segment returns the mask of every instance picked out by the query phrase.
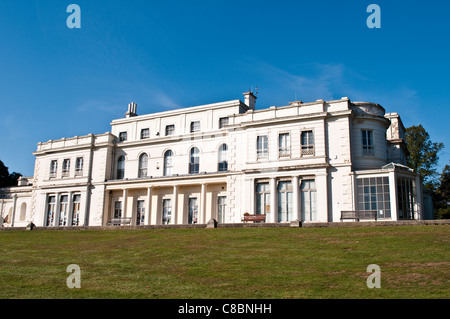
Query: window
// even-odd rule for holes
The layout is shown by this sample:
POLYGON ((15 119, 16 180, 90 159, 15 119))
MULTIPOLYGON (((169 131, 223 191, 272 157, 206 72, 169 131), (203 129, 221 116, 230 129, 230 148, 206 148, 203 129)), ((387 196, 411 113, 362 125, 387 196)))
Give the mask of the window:
POLYGON ((52 178, 56 177, 57 171, 57 160, 52 160, 50 164, 50 178, 52 178))
POLYGON ((281 133, 283 134, 279 134, 279 157, 290 157, 290 137, 289 133, 281 133))
POLYGON ((166 136, 173 135, 175 131, 175 126, 173 125, 167 125, 165 129, 165 134, 166 136))
POLYGON ((373 135, 373 131, 371 130, 362 130, 362 154, 365 155, 374 155, 373 135))
POLYGON ((229 118, 227 117, 223 117, 219 119, 219 128, 223 128, 229 124, 229 118))
POLYGON ((264 159, 268 158, 268 136, 266 135, 262 135, 264 136, 258 136, 257 139, 257 159, 264 159))
POLYGON ((226 171, 228 170, 227 153, 227 146, 226 144, 222 144, 219 149, 219 156, 218 171, 226 171))
MULTIPOLYGON (((256 184, 256 208, 255 213, 258 214, 266 214, 266 215, 270 213, 270 190, 269 183, 267 182, 261 182, 256 184)), ((268 220, 267 216, 265 220, 268 220)))
POLYGON ((79 225, 79 221, 81 208, 81 196, 80 194, 76 194, 74 195, 73 196, 73 200, 72 219, 72 226, 77 226, 79 225))
POLYGON ((75 167, 75 176, 79 176, 83 175, 83 161, 84 161, 83 157, 78 157, 76 158, 75 167))
POLYGON ((62 171, 62 176, 65 177, 69 176, 70 166, 70 159, 65 159, 63 160, 62 171))
POLYGON ((293 208, 293 196, 292 183, 289 181, 280 181, 278 187, 278 222, 287 222, 292 220, 293 208))
POLYGON ((301 154, 302 156, 309 155, 314 155, 314 135, 312 130, 307 130, 309 131, 303 131, 301 134, 301 154))
POLYGON ((145 129, 141 129, 141 134, 140 138, 142 139, 146 139, 150 137, 150 133, 149 128, 143 128, 145 129))
POLYGON ((65 226, 67 225, 68 211, 68 195, 61 195, 60 200, 60 209, 59 226, 65 226))
POLYGON ((198 174, 199 172, 199 152, 198 148, 194 147, 193 147, 190 152, 189 170, 189 174, 198 174))
POLYGON ((397 185, 398 207, 399 210, 398 215, 399 219, 414 219, 414 215, 416 211, 415 181, 413 179, 402 177, 397 177, 397 185))
POLYGON ((55 196, 49 196, 48 198, 47 211, 46 226, 53 226, 56 208, 56 201, 55 196))
POLYGON ((148 154, 144 153, 139 157, 139 162, 138 177, 141 178, 147 177, 148 158, 148 154))
POLYGON ((137 203, 136 221, 136 225, 142 225, 144 224, 145 216, 145 201, 143 200, 138 200, 137 203))
POLYGON ((197 224, 198 222, 198 202, 197 198, 189 198, 189 205, 188 220, 188 224, 197 224))
POLYGON ((382 218, 391 217, 390 202, 389 177, 384 177, 357 178, 357 208, 359 212, 370 211, 377 211, 377 217, 382 218))
POLYGON ((119 142, 122 142, 127 141, 127 132, 120 132, 119 135, 119 142))
POLYGON ((218 196, 218 222, 220 223, 224 223, 225 221, 225 216, 226 200, 226 196, 218 196))
POLYGON ((163 199, 163 211, 162 220, 162 224, 170 224, 171 222, 171 199, 163 199))
POLYGON ((119 157, 117 163, 117 167, 116 178, 118 179, 122 179, 124 178, 125 170, 125 158, 123 155, 119 157))
POLYGON ((115 201, 114 206, 114 218, 121 218, 122 216, 122 202, 120 201, 115 201))
POLYGON ((200 121, 195 121, 190 123, 190 130, 191 134, 192 132, 196 132, 200 131, 200 121))
POLYGON ((173 172, 172 173, 173 165, 173 152, 170 150, 169 150, 165 152, 164 157, 164 166, 163 175, 166 176, 171 176, 173 172))
POLYGON ((315 184, 315 180, 303 180, 301 183, 301 212, 303 221, 317 221, 317 193, 315 184))

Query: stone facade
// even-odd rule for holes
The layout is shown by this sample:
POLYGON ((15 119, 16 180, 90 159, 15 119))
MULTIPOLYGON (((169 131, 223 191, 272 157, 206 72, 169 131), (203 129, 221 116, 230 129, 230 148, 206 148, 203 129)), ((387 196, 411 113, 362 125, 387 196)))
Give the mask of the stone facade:
POLYGON ((3 227, 22 227, 31 222, 40 227, 184 224, 205 224, 212 219, 220 223, 242 223, 245 215, 265 215, 265 221, 272 223, 290 223, 297 220, 303 223, 341 222, 342 211, 351 211, 362 215, 374 211, 377 221, 393 221, 401 219, 423 219, 422 192, 418 175, 405 166, 404 127, 397 113, 385 113, 385 109, 376 103, 353 102, 346 98, 330 101, 319 100, 307 103, 296 101, 283 106, 255 110, 256 96, 246 91, 244 101, 235 100, 138 116, 136 103, 130 103, 124 118, 111 121, 111 132, 43 142, 37 145, 34 176, 22 179, 18 186, 0 190, 0 209, 3 227))

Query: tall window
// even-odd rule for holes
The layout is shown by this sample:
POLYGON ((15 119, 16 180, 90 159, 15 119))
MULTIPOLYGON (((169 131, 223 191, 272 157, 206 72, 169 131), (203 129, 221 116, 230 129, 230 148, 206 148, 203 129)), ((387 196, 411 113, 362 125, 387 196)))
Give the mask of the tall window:
POLYGON ((79 221, 81 208, 81 195, 79 194, 75 194, 74 196, 73 194, 73 199, 72 218, 72 226, 77 226, 79 225, 79 221))
POLYGON ((48 198, 47 211, 46 226, 52 226, 54 225, 54 221, 56 209, 56 200, 55 196, 49 196, 48 198))
POLYGON ((170 224, 171 222, 171 199, 163 199, 163 211, 162 220, 162 224, 170 224))
POLYGON ((83 157, 78 157, 76 158, 75 167, 75 176, 79 176, 83 175, 83 157))
POLYGON ((139 162, 138 177, 140 178, 147 177, 148 158, 148 154, 144 153, 139 157, 139 162))
POLYGON ((289 133, 281 133, 283 134, 279 134, 279 157, 289 157, 290 155, 290 137, 289 133))
POLYGON ((226 200, 226 196, 218 196, 218 222, 220 223, 224 223, 225 221, 225 216, 226 200))
POLYGON ((141 134, 140 138, 142 139, 146 139, 150 137, 150 133, 149 128, 143 128, 145 129, 141 129, 141 133, 140 136, 141 134))
POLYGON ((193 147, 190 152, 189 171, 190 174, 198 174, 199 172, 199 152, 198 148, 194 147, 193 147))
POLYGON ((144 224, 145 216, 145 201, 143 200, 138 200, 137 203, 136 221, 136 225, 142 225, 144 224))
POLYGON ((196 132, 200 131, 200 121, 194 121, 190 123, 190 132, 196 132))
POLYGON ((65 177, 69 176, 70 166, 70 159, 65 159, 63 160, 62 171, 62 176, 65 177))
POLYGON ((226 144, 222 144, 219 148, 219 152, 218 167, 218 171, 226 171, 228 170, 227 151, 227 146, 226 144))
POLYGON ((68 195, 61 195, 60 200, 60 211, 59 226, 65 226, 67 225, 68 209, 68 195))
POLYGON ((122 142, 127 141, 127 132, 120 132, 119 135, 119 142, 122 142))
POLYGON ((52 160, 50 164, 50 178, 52 178, 56 177, 57 171, 57 160, 52 160))
POLYGON ((165 129, 165 134, 166 136, 173 135, 175 131, 175 125, 167 125, 165 129))
POLYGON ((197 224, 198 222, 198 202, 197 198, 189 198, 189 205, 188 220, 188 224, 197 224))
POLYGON ((114 206, 114 218, 121 218, 122 216, 122 202, 120 201, 115 201, 114 206))
POLYGON ((268 158, 268 137, 267 135, 257 136, 257 158, 259 159, 263 159, 268 158))
POLYGON ((371 130, 363 130, 361 131, 362 135, 362 154, 365 155, 374 155, 373 133, 373 131, 371 130))
POLYGON ((359 212, 370 211, 377 211, 377 217, 380 218, 391 217, 390 200, 389 178, 387 177, 380 177, 358 178, 357 181, 357 208, 359 212))
POLYGON ((172 176, 173 172, 173 152, 170 150, 169 150, 165 152, 164 157, 164 164, 163 175, 166 176, 172 176))
POLYGON ((303 131, 301 134, 301 154, 302 156, 309 155, 314 155, 314 135, 312 130, 307 130, 309 131, 303 131))
POLYGON ((414 219, 414 213, 416 213, 416 199, 415 182, 413 179, 402 177, 397 177, 397 185, 398 207, 399 211, 398 214, 399 219, 414 219))
POLYGON ((278 187, 278 222, 287 222, 292 220, 293 208, 293 196, 292 183, 289 181, 280 181, 278 187))
POLYGON ((125 158, 123 155, 119 157, 117 163, 117 174, 116 178, 119 179, 123 179, 125 174, 125 158))
POLYGON ((317 221, 317 193, 315 184, 315 180, 303 180, 301 184, 301 195, 302 221, 317 221))
POLYGON ((219 128, 222 128, 228 125, 229 123, 229 118, 227 117, 223 117, 219 119, 219 128))
MULTIPOLYGON (((264 214, 268 215, 270 212, 270 187, 268 182, 261 182, 256 184, 256 208, 255 213, 258 214, 264 214)), ((268 220, 267 216, 265 220, 268 220)))

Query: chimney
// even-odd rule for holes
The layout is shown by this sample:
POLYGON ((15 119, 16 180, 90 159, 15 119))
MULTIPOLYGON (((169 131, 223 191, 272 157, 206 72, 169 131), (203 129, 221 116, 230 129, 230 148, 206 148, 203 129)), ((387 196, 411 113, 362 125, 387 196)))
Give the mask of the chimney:
POLYGON ((255 105, 257 97, 252 93, 254 92, 249 91, 244 93, 243 94, 245 98, 244 102, 250 109, 255 110, 255 105))
POLYGON ((128 110, 125 114, 127 118, 135 116, 137 116, 137 112, 136 114, 137 108, 137 104, 134 102, 132 102, 128 104, 128 110))

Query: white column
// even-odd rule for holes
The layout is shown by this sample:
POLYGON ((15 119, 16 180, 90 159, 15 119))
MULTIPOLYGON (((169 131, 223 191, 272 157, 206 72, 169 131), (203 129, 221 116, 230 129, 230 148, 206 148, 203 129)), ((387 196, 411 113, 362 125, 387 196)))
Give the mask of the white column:
POLYGON ((172 219, 172 223, 174 224, 178 224, 178 219, 177 221, 178 215, 178 187, 179 186, 175 185, 173 187, 173 193, 172 210, 173 214, 172 219))
POLYGON ((275 223, 278 221, 277 210, 277 197, 276 180, 275 178, 271 178, 270 181, 270 189, 271 193, 270 194, 271 199, 270 212, 269 222, 275 223))
POLYGON ((206 203, 206 184, 202 183, 204 184, 201 184, 201 188, 200 205, 200 218, 199 223, 205 223, 208 221, 205 221, 206 203))
POLYGON ((397 184, 395 171, 391 171, 390 173, 389 171, 389 180, 390 198, 391 218, 394 221, 398 220, 398 216, 397 195, 397 184))
POLYGON ((151 212, 151 187, 148 187, 147 190, 146 209, 145 207, 145 222, 144 220, 145 225, 150 225, 151 218, 150 220, 151 212))
POLYGON ((56 203, 54 219, 53 226, 57 227, 59 226, 60 212, 60 194, 62 194, 58 192, 57 194, 56 192, 56 203))
POLYGON ((17 194, 14 195, 13 207, 12 216, 11 223, 11 227, 14 227, 15 216, 16 208, 17 198, 17 194))
POLYGON ((68 226, 72 226, 73 210, 73 193, 71 190, 68 195, 68 212, 67 221, 66 225, 68 226))
POLYGON ((123 189, 123 202, 122 213, 122 217, 127 217, 127 189, 123 189))
POLYGON ((292 180, 293 194, 293 220, 300 220, 300 214, 299 210, 300 206, 299 201, 299 180, 298 176, 293 176, 292 180))

